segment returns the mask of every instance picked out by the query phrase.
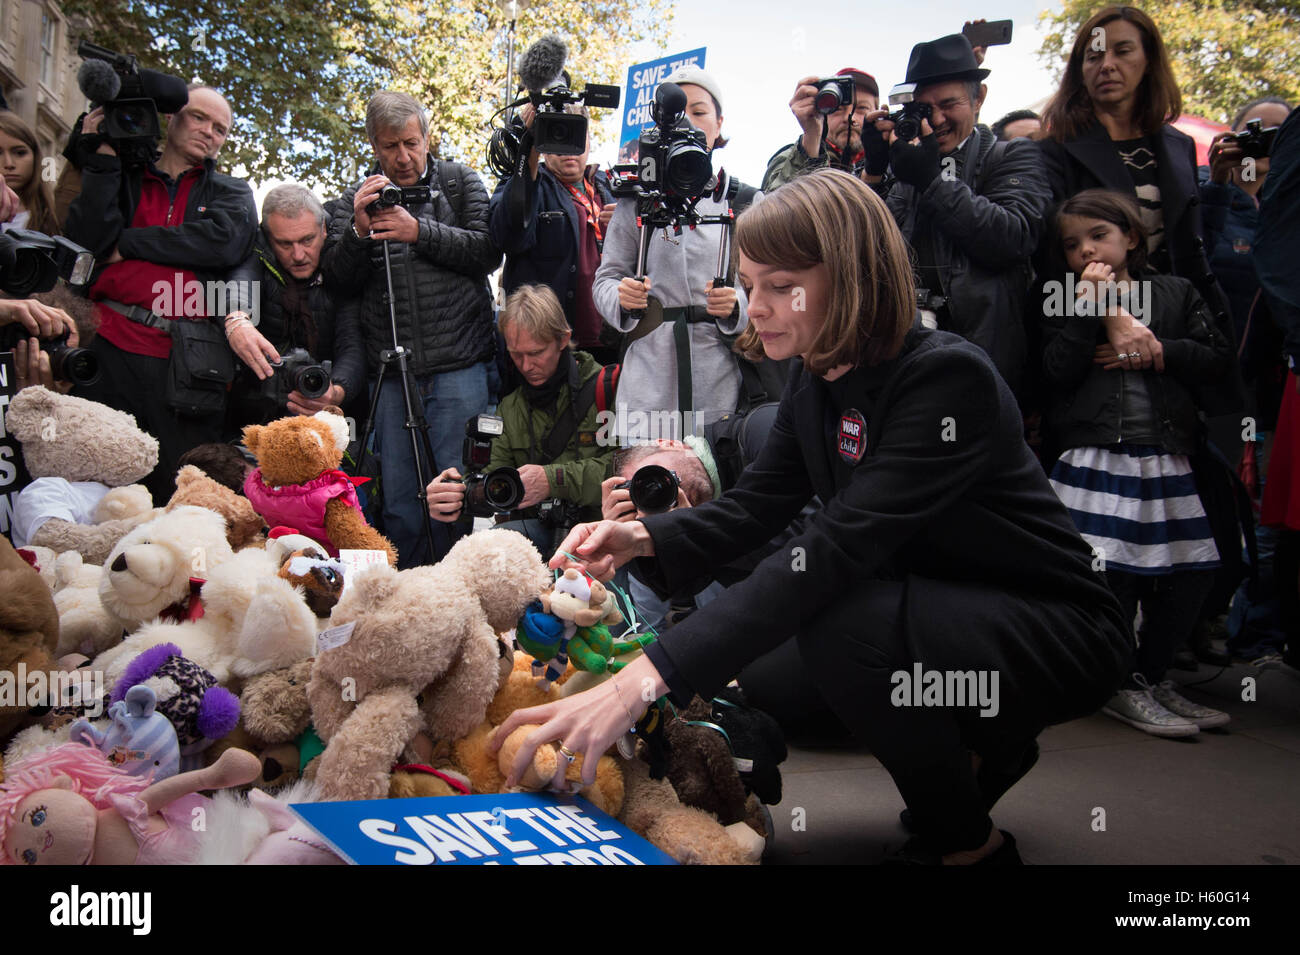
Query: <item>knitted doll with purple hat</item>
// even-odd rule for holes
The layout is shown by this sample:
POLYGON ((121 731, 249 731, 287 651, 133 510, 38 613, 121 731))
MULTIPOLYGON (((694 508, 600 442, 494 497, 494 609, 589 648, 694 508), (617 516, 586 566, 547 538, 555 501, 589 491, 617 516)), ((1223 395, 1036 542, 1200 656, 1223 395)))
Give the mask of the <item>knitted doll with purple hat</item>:
POLYGON ((171 642, 146 649, 129 664, 112 691, 112 702, 122 699, 131 686, 145 683, 154 688, 158 698, 157 711, 165 715, 175 728, 180 746, 181 772, 202 767, 202 751, 236 727, 240 712, 240 702, 233 693, 218 685, 215 676, 196 663, 184 657, 179 647, 171 642))

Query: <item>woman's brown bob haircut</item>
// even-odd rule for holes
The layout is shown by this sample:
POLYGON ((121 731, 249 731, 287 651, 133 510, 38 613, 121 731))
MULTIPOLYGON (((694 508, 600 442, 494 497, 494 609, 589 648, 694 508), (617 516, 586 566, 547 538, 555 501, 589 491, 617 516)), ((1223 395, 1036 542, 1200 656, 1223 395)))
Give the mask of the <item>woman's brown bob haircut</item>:
POLYGON ((1125 6, 1109 6, 1094 14, 1078 31, 1060 86, 1044 110, 1042 118, 1046 137, 1062 141, 1076 139, 1095 119, 1093 104, 1083 84, 1082 73, 1083 60, 1092 47, 1093 31, 1119 19, 1132 23, 1140 32, 1148 68, 1137 90, 1134 120, 1145 136, 1155 133, 1165 124, 1174 122, 1181 115, 1181 96, 1160 31, 1150 16, 1136 8, 1125 6))
MULTIPOLYGON (((811 373, 821 375, 840 365, 874 365, 897 354, 915 317, 916 302, 913 276, 906 244, 884 202, 864 182, 839 170, 819 170, 786 183, 744 212, 737 221, 737 245, 749 261, 800 271, 821 264, 827 267, 830 282, 824 323, 804 364, 811 373)), ((751 323, 739 337, 735 348, 753 361, 763 357, 762 342, 751 323)))

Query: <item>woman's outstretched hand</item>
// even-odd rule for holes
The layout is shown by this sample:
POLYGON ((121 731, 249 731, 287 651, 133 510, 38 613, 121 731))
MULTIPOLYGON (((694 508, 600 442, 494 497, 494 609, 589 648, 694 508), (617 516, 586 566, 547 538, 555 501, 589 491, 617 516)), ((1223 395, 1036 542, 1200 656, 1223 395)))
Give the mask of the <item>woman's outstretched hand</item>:
POLYGON ((575 525, 548 564, 551 568, 562 569, 571 565, 579 566, 591 576, 602 581, 608 581, 617 569, 636 557, 654 556, 653 542, 641 521, 624 522, 605 520, 600 522, 575 525), (571 554, 578 559, 576 563, 564 555, 571 554))

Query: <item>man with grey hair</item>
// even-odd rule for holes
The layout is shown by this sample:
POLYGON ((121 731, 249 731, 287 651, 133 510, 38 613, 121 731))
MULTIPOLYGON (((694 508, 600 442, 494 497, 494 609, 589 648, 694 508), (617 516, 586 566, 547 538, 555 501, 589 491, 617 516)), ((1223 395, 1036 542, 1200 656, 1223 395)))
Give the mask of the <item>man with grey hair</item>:
MULTIPOLYGON (((489 406, 489 368, 495 356, 492 303, 487 278, 502 260, 488 233, 488 194, 477 174, 467 166, 437 159, 429 152, 427 119, 419 103, 407 94, 381 90, 367 105, 366 131, 377 161, 370 174, 327 205, 330 221, 323 267, 326 283, 342 294, 358 297, 371 388, 375 387, 384 354, 398 345, 407 350, 417 404, 421 402, 435 461, 426 463, 425 479, 460 462, 466 421, 489 406), (376 208, 380 191, 387 186, 430 188, 423 198, 376 208), (396 329, 390 317, 386 271, 390 263, 396 329)), ((446 553, 451 534, 441 525, 434 528, 434 554, 429 554, 425 531, 427 507, 413 454, 401 377, 393 364, 376 399, 374 432, 383 475, 383 527, 398 550, 400 569, 426 564, 446 553)))
POLYGON ((288 413, 311 414, 328 406, 363 405, 365 377, 358 302, 325 289, 319 266, 326 236, 327 215, 320 201, 304 186, 288 182, 271 189, 263 200, 261 229, 252 254, 232 275, 237 306, 226 316, 225 329, 230 346, 242 363, 233 388, 226 430, 233 433, 247 424, 263 423, 288 413), (286 380, 282 357, 292 349, 302 349, 316 362, 331 361, 330 384, 324 394, 308 397, 286 380))

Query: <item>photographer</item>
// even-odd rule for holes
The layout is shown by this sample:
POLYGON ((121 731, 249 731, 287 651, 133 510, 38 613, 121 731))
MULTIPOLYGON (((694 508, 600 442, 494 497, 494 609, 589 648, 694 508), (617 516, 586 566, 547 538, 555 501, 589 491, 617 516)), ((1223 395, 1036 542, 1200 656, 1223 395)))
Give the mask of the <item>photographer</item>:
MULTIPOLYGON (((552 551, 556 529, 600 518, 602 481, 609 472, 615 448, 598 442, 597 377, 602 367, 586 352, 570 350, 571 335, 556 296, 546 285, 524 285, 509 297, 499 323, 511 359, 523 379, 521 386, 502 400, 498 412, 503 421, 503 433, 493 441, 488 471, 501 467, 517 469, 525 492, 518 508, 502 526, 525 533, 545 555, 552 551), (535 506, 549 498, 561 503, 542 517, 535 506)), ((459 470, 448 467, 427 488, 430 516, 447 524, 460 518, 465 492, 459 470)))
MULTIPOLYGON (((590 135, 582 155, 540 155, 534 147, 529 156, 528 177, 510 176, 501 180, 491 199, 490 228, 493 242, 506 253, 502 287, 507 296, 525 284, 542 283, 550 286, 561 303, 577 347, 593 355, 602 364, 617 362, 617 349, 602 345, 603 321, 592 299, 592 284, 600 259, 604 236, 616 206, 604 173, 588 163, 590 135)), ((532 128, 535 112, 531 104, 523 107, 520 113, 528 130, 532 128)), ((588 115, 586 106, 574 106, 568 111, 588 115)))
POLYGON ((333 404, 341 408, 364 391, 364 362, 357 304, 325 289, 319 264, 326 236, 326 212, 317 198, 301 185, 290 183, 272 188, 263 199, 263 221, 252 256, 233 273, 239 296, 259 295, 257 304, 244 300, 225 318, 225 332, 231 347, 242 363, 232 390, 230 430, 237 431, 245 425, 266 422, 287 413, 311 415, 333 404), (292 349, 302 349, 313 362, 332 362, 325 393, 310 398, 273 375, 285 375, 282 357, 292 349))
MULTIPOLYGON (((605 321, 628 337, 619 392, 619 409, 630 409, 619 436, 626 443, 651 437, 675 437, 688 431, 684 425, 678 435, 641 433, 633 422, 675 413, 682 418, 693 412, 696 421, 705 425, 738 408, 742 377, 727 337, 741 333, 746 323, 743 298, 733 286, 713 287, 720 241, 725 234, 721 225, 707 225, 673 234, 672 228, 657 229, 650 237, 644 282, 635 276, 641 237, 636 198, 621 198, 607 232, 602 262, 594 281, 592 296, 605 321), (654 322, 649 307, 662 308, 662 322, 654 322)), ((679 85, 686 98, 685 121, 704 135, 704 147, 711 153, 723 145, 721 92, 716 80, 696 66, 681 67, 663 82, 679 85)), ((700 213, 715 215, 725 212, 727 205, 706 194, 695 207, 700 213)), ((737 212, 757 198, 757 191, 741 185, 732 206, 737 212)))
MULTIPOLYGON (((367 104, 366 132, 378 162, 369 175, 328 205, 330 232, 322 265, 327 286, 349 296, 358 296, 371 388, 375 385, 383 353, 395 347, 383 253, 387 242, 391 263, 397 343, 411 352, 408 366, 424 405, 436 467, 459 461, 466 419, 488 407, 488 367, 493 361, 492 305, 487 278, 502 259, 488 233, 488 195, 477 174, 467 166, 437 159, 428 150, 428 121, 419 103, 407 94, 381 90, 367 104), (371 208, 387 185, 431 188, 422 203, 371 208)), ((446 551, 447 535, 434 542, 439 554, 428 553, 417 472, 406 423, 403 381, 392 365, 379 396, 374 427, 382 464, 385 532, 398 550, 402 569, 429 563, 446 551)))
POLYGON ((863 140, 864 127, 887 114, 878 110, 879 88, 874 76, 859 70, 845 67, 835 77, 851 77, 854 85, 854 101, 843 105, 827 116, 825 154, 822 149, 823 116, 815 107, 819 77, 806 77, 800 80, 789 105, 803 132, 801 138, 777 152, 769 161, 761 189, 767 192, 805 172, 828 165, 854 172, 880 176, 887 166, 888 157, 883 138, 872 130, 863 140), (864 142, 872 148, 870 157, 863 148, 864 142))
POLYGON ((1023 314, 1030 275, 1030 257, 1038 243, 1050 195, 1038 147, 1028 139, 999 143, 987 126, 975 124, 983 98, 981 83, 990 70, 979 68, 967 37, 957 34, 914 46, 904 82, 915 85, 914 102, 928 108, 929 120, 921 119, 919 141, 899 142, 890 119, 876 124, 890 139, 890 167, 895 181, 887 192, 887 204, 915 253, 918 300, 926 325, 953 332, 984 348, 1014 392, 1020 385, 1026 354, 1023 314))
POLYGON ((178 457, 195 445, 219 439, 223 420, 226 382, 215 382, 199 396, 176 392, 177 362, 186 362, 185 349, 173 349, 173 336, 202 342, 205 348, 222 350, 233 370, 232 359, 209 315, 186 292, 201 276, 222 277, 247 257, 256 228, 256 206, 248 183, 217 173, 215 159, 231 128, 231 110, 218 91, 199 85, 191 87, 187 104, 170 119, 161 156, 154 163, 123 164, 112 141, 99 133, 105 110, 96 107, 83 118, 77 138, 83 188, 69 208, 65 236, 94 253, 100 271, 90 290, 99 322, 98 334, 88 347, 97 354, 102 374, 97 384, 77 388, 78 395, 130 413, 159 443, 159 465, 144 482, 156 501, 171 497, 178 457), (170 314, 176 301, 183 301, 182 314, 170 314), (207 410, 191 414, 196 402, 205 402, 207 410))
POLYGON ((32 385, 41 385, 65 394, 72 389, 72 383, 56 381, 52 374, 49 354, 40 347, 40 340, 60 338, 67 333, 67 347, 78 347, 79 335, 74 319, 66 311, 48 306, 34 299, 0 299, 0 328, 11 325, 22 325, 31 337, 18 339, 13 346, 15 372, 17 391, 32 385))

